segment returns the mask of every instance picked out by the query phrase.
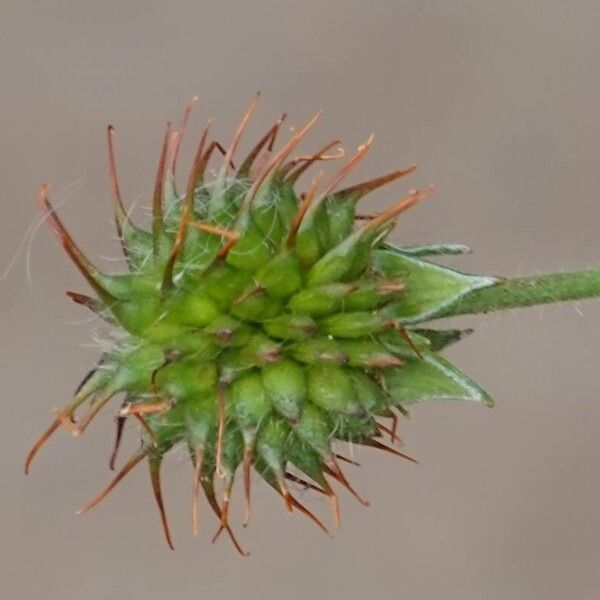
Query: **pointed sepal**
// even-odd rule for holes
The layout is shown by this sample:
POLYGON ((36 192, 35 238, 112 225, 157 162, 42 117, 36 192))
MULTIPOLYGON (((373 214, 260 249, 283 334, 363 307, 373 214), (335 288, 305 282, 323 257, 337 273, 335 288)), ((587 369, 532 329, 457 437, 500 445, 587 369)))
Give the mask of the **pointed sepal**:
POLYGON ((435 353, 425 352, 423 359, 416 358, 408 359, 403 367, 387 369, 384 374, 386 387, 393 401, 405 405, 415 404, 430 400, 461 400, 478 402, 490 407, 494 405, 493 399, 479 386, 449 362, 435 353))
POLYGON ((385 309, 390 316, 399 319, 405 323, 416 323, 435 318, 436 314, 441 313, 445 308, 454 303, 473 290, 495 285, 500 281, 493 277, 469 275, 429 262, 385 250, 375 250, 373 254, 373 266, 376 271, 389 278, 398 277, 404 281, 406 287, 404 293, 396 302, 385 309))

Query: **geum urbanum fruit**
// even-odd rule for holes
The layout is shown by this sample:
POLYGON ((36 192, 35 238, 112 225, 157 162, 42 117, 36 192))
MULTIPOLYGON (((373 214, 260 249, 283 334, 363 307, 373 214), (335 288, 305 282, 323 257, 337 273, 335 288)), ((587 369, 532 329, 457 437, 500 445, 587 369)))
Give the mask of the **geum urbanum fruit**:
POLYGON ((156 178, 150 232, 134 225, 123 207, 115 165, 111 125, 108 129, 110 176, 118 231, 128 268, 126 274, 108 275, 95 268, 81 252, 50 205, 46 185, 39 190, 39 201, 56 236, 96 295, 67 294, 114 326, 109 349, 77 389, 73 401, 61 411, 27 456, 26 472, 39 449, 60 426, 80 436, 99 412, 117 397, 122 397, 116 418, 117 435, 109 466, 113 469, 126 418, 136 419, 140 427, 141 446, 99 495, 79 512, 95 507, 139 462, 146 460, 168 545, 172 546, 161 494, 160 468, 166 454, 175 446, 186 445, 193 464, 193 529, 197 531, 196 502, 201 487, 220 524, 214 539, 224 530, 243 554, 229 524, 229 506, 235 475, 241 473, 248 522, 250 511, 251 473, 254 469, 282 498, 288 511, 300 511, 326 532, 324 525, 290 492, 289 480, 330 497, 335 525, 341 520, 333 482, 338 482, 363 503, 340 467, 339 441, 368 446, 414 460, 398 451, 397 422, 410 405, 432 399, 473 400, 492 407, 492 400, 481 388, 438 354, 445 346, 458 340, 465 331, 425 329, 421 323, 440 317, 600 295, 600 273, 596 270, 512 280, 466 275, 423 259, 467 251, 457 244, 398 248, 385 242, 399 215, 428 196, 432 190, 413 190, 379 214, 357 214, 357 203, 368 193, 413 172, 414 166, 345 188, 340 184, 365 156, 372 142, 371 138, 326 182, 320 172, 302 194, 296 189, 299 178, 315 163, 344 156, 337 139, 309 156, 293 155, 297 146, 315 124, 319 114, 300 127, 278 151, 273 148, 284 118, 278 119, 236 170, 233 157, 256 103, 256 98, 244 115, 227 149, 209 138, 208 125, 202 134, 184 194, 179 194, 174 180, 178 151, 193 102, 188 103, 181 126, 173 132, 167 126, 156 178), (206 179, 208 163, 216 150, 225 155, 214 177, 206 179), (87 412, 76 418, 76 412, 88 404, 87 412))

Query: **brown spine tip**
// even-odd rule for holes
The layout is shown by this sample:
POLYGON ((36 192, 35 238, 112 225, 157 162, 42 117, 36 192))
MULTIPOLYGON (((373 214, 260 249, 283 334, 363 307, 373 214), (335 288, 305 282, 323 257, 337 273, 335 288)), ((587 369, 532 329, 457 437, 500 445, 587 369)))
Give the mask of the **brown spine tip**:
POLYGON ((378 215, 364 225, 359 231, 362 233, 375 230, 396 218, 400 214, 431 195, 435 189, 433 185, 421 192, 414 190, 391 207, 378 215))
POLYGON ((111 195, 113 202, 115 221, 118 235, 120 239, 123 252, 126 259, 129 259, 129 254, 123 238, 123 233, 127 220, 127 216, 122 199, 116 166, 116 162, 114 146, 114 126, 111 124, 107 124, 107 131, 108 166, 111 195))
POLYGON ((202 474, 202 470, 204 458, 204 447, 199 447, 195 450, 194 461, 194 474, 192 490, 192 531, 194 536, 198 536, 200 528, 199 525, 199 490, 202 474))
POLYGON ((243 523, 243 527, 247 527, 250 519, 251 511, 251 470, 254 453, 252 444, 247 443, 244 445, 243 464, 244 499, 245 511, 243 523))
POLYGON ((330 532, 316 516, 303 505, 294 497, 290 495, 289 498, 289 502, 293 508, 295 508, 304 515, 308 518, 326 535, 331 538, 332 536, 330 532))
POLYGON ((126 417, 118 416, 115 419, 115 423, 116 429, 115 434, 115 438, 112 451, 109 460, 109 466, 110 470, 114 471, 116 462, 122 439, 124 430, 124 426, 126 421, 126 417))
POLYGON ((71 291, 67 291, 66 295, 77 304, 78 304, 87 308, 108 322, 113 322, 112 316, 108 313, 107 308, 102 302, 85 294, 71 291))
POLYGON ((401 441, 397 438, 396 434, 397 422, 397 418, 395 414, 392 418, 394 419, 392 428, 391 429, 387 427, 380 423, 376 423, 377 429, 382 432, 387 434, 390 438, 391 443, 395 443, 398 442, 401 446, 401 441))
POLYGON ((218 426, 217 437, 216 460, 216 473, 219 478, 224 478, 225 474, 222 468, 223 441, 226 413, 226 388, 224 383, 219 384, 218 401, 218 426))
MULTIPOLYGON (((33 460, 37 453, 60 426, 62 422, 61 418, 57 417, 52 422, 48 428, 38 439, 34 444, 28 453, 24 465, 24 469, 25 475, 29 473, 30 467, 33 460)), ((78 387, 75 398, 72 403, 63 409, 61 414, 70 416, 91 394, 82 392, 84 386, 96 372, 97 367, 89 372, 78 387)))
POLYGON ((334 457, 332 456, 326 460, 326 468, 327 472, 346 488, 355 498, 359 503, 366 507, 370 505, 368 501, 364 500, 354 489, 350 484, 341 470, 334 457))
MULTIPOLYGON (((206 479, 202 479, 202 486, 209 505, 215 513, 220 522, 222 521, 221 509, 218 504, 214 491, 214 486, 212 482, 206 479)), ((228 525, 224 528, 237 551, 240 555, 245 557, 249 556, 249 553, 243 549, 237 540, 230 526, 228 525)), ((214 538, 213 543, 217 540, 214 538)))
POLYGON ((328 496, 330 500, 331 508, 335 527, 338 528, 341 526, 341 516, 340 511, 339 500, 337 495, 333 489, 326 480, 323 475, 323 482, 325 486, 325 491, 328 496))
POLYGON ((46 183, 39 187, 37 199, 38 204, 48 218, 51 229, 75 265, 105 304, 112 304, 116 299, 96 280, 97 270, 80 250, 56 213, 49 199, 49 192, 50 188, 46 183))
POLYGON ((381 443, 374 439, 369 439, 362 443, 368 446, 390 453, 400 458, 407 460, 416 464, 420 464, 418 460, 410 456, 400 452, 381 443))
POLYGON ((159 239, 164 227, 163 214, 164 187, 167 171, 167 160, 169 141, 171 138, 171 123, 167 123, 156 175, 153 197, 152 214, 153 218, 152 222, 153 246, 154 255, 156 256, 158 252, 159 239))
POLYGON ((282 470, 277 470, 275 473, 276 481, 281 495, 284 501, 288 513, 292 513, 292 497, 290 492, 285 482, 285 476, 282 470))
POLYGON ((229 165, 240 142, 241 138, 254 111, 258 102, 260 96, 260 92, 257 92, 253 100, 243 116, 224 155, 223 163, 217 178, 218 185, 223 185, 229 165))
POLYGON ((171 173, 174 179, 176 172, 177 162, 182 140, 185 132, 193 109, 198 100, 198 96, 194 96, 186 103, 181 123, 177 131, 177 136, 176 136, 171 165, 171 173))
POLYGON ((333 455, 336 456, 334 457, 341 461, 354 466, 358 467, 362 466, 358 462, 353 460, 338 453, 337 453, 333 455))
POLYGON ((61 423, 60 419, 56 418, 51 424, 48 428, 38 439, 34 444, 28 453, 24 465, 24 472, 27 476, 29 473, 31 464, 34 458, 38 452, 41 448, 59 427, 60 427, 61 423))
POLYGON ((230 525, 228 524, 219 528, 213 539, 211 543, 215 543, 217 540, 221 531, 226 531, 230 539, 236 550, 241 556, 246 557, 250 556, 250 553, 243 549, 243 548, 238 541, 230 525))
POLYGON ((149 457, 149 463, 150 475, 153 492, 160 516, 161 523, 166 542, 170 549, 174 550, 166 513, 162 494, 160 474, 160 469, 163 458, 149 457))
POLYGON ((324 489, 290 472, 286 472, 285 475, 286 479, 295 483, 302 486, 305 490, 309 489, 318 492, 318 493, 326 495, 327 493, 324 489))
POLYGON ((76 512, 77 515, 84 514, 96 506, 107 497, 114 488, 147 456, 147 449, 141 449, 132 456, 107 486, 90 502, 76 512))
POLYGON ((399 421, 398 416, 393 412, 391 417, 392 423, 390 439, 391 437, 391 444, 396 443, 400 446, 404 445, 402 441, 397 435, 398 425, 399 421))
POLYGON ((360 198, 377 189, 394 181, 404 177, 416 171, 418 165, 412 165, 404 170, 396 170, 390 173, 352 186, 339 191, 335 196, 342 197, 355 197, 360 198))
POLYGON ((274 144, 282 124, 287 117, 287 113, 283 113, 278 120, 267 132, 252 149, 244 160, 237 172, 237 176, 243 178, 248 177, 253 169, 254 165, 265 146, 268 153, 272 152, 274 144))
POLYGON ((231 493, 233 485, 233 475, 228 475, 228 480, 225 486, 223 494, 223 503, 221 509, 220 525, 214 536, 213 535, 212 543, 216 542, 222 532, 230 528, 229 523, 229 512, 231 493))
POLYGON ((118 321, 112 314, 102 301, 98 300, 87 295, 67 290, 66 295, 77 304, 83 306, 91 311, 106 322, 112 325, 118 325, 118 321))
POLYGON ((250 553, 242 548, 242 547, 236 538, 231 527, 228 524, 225 528, 232 543, 237 551, 241 556, 246 557, 250 556, 250 553))
POLYGON ((326 155, 325 153, 335 147, 341 145, 341 140, 334 140, 324 146, 311 156, 305 157, 299 157, 289 162, 281 168, 286 180, 289 184, 294 185, 305 171, 309 169, 315 162, 326 160, 335 160, 343 157, 346 153, 345 149, 341 147, 338 153, 334 155, 326 155))
POLYGON ((285 478, 302 486, 305 490, 309 489, 328 496, 330 500, 334 524, 336 528, 341 525, 341 521, 339 503, 337 495, 328 483, 323 476, 321 482, 324 488, 322 488, 291 473, 287 472, 285 474, 285 478))

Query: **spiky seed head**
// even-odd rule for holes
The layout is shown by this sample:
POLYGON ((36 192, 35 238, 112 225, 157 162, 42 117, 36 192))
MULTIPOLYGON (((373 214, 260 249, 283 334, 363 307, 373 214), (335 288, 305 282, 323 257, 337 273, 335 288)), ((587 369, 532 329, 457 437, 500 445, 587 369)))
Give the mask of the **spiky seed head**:
MULTIPOLYGON (((437 353, 462 334, 414 327, 473 289, 495 284, 492 278, 468 276, 423 260, 416 248, 394 248, 385 242, 398 216, 432 192, 413 190, 378 215, 358 216, 356 205, 367 193, 413 172, 414 166, 344 188, 341 181, 361 162, 372 144, 372 136, 327 180, 321 174, 301 193, 299 179, 314 162, 342 158, 337 139, 308 157, 295 155, 296 148, 317 121, 319 113, 294 132, 278 151, 274 147, 284 115, 265 134, 236 171, 233 162, 242 134, 256 106, 256 98, 244 115, 227 148, 209 138, 207 125, 201 137, 185 190, 180 193, 175 182, 176 161, 194 100, 187 105, 181 126, 173 132, 167 127, 157 170, 150 232, 133 224, 123 204, 117 176, 112 125, 108 129, 110 175, 116 224, 129 270, 112 276, 99 270, 83 255, 51 206, 46 185, 39 190, 39 201, 55 234, 97 297, 69 291, 72 300, 91 309, 115 327, 115 342, 29 453, 25 470, 41 446, 61 426, 80 435, 102 408, 114 403, 117 414, 117 437, 110 463, 113 468, 126 418, 136 420, 140 429, 142 448, 126 462, 109 486, 81 511, 94 507, 138 464, 146 459, 168 544, 172 546, 162 499, 159 471, 165 454, 176 446, 186 446, 194 467, 194 511, 200 487, 219 522, 218 534, 225 531, 242 554, 229 523, 229 503, 235 477, 243 477, 248 520, 252 469, 282 497, 287 510, 301 512, 326 531, 322 523, 297 500, 287 484, 291 480, 330 497, 336 524, 340 521, 334 480, 360 499, 342 471, 337 446, 344 442, 394 451, 382 441, 384 434, 395 444, 398 415, 407 415, 407 406, 427 399, 452 397, 492 403, 487 395, 437 353), (209 160, 218 150, 224 157, 212 180, 206 177, 209 160), (380 420, 392 419, 388 428, 380 420)), ((434 246, 429 254, 444 253, 444 246, 434 246)))

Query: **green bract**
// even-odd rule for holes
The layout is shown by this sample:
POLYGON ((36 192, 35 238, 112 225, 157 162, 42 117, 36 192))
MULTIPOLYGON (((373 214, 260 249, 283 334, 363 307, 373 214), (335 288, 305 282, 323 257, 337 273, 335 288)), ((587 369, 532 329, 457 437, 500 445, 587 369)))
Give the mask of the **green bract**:
POLYGON ((369 150, 370 139, 326 184, 318 176, 305 192, 299 193, 297 181, 311 164, 326 159, 335 142, 310 156, 291 156, 317 118, 297 130, 280 150, 273 150, 281 119, 267 132, 236 171, 231 164, 241 136, 255 105, 255 101, 242 119, 214 179, 206 180, 207 163, 220 144, 210 143, 204 130, 184 194, 176 192, 174 172, 183 127, 173 136, 168 128, 159 163, 150 232, 133 225, 122 204, 114 164, 111 126, 108 130, 112 183, 118 229, 128 267, 126 274, 106 275, 94 267, 79 250, 51 206, 44 186, 39 199, 59 240, 94 291, 95 298, 72 292, 70 296, 115 325, 114 343, 30 453, 26 466, 49 436, 62 425, 80 435, 95 415, 120 394, 123 399, 117 413, 117 444, 110 463, 113 467, 124 421, 135 418, 140 425, 141 448, 123 467, 113 482, 83 511, 97 504, 141 459, 147 459, 167 539, 171 543, 162 502, 159 472, 165 454, 175 446, 186 446, 194 466, 194 491, 203 490, 223 529, 234 539, 229 524, 229 501, 235 476, 241 472, 249 511, 251 468, 284 498, 288 510, 298 510, 324 527, 290 492, 287 481, 302 483, 329 496, 338 522, 337 498, 330 481, 336 480, 356 495, 339 466, 338 440, 397 452, 383 442, 385 433, 395 443, 397 414, 423 400, 452 398, 493 404, 484 391, 437 353, 445 346, 460 338, 463 332, 424 329, 421 323, 443 314, 477 290, 498 284, 495 278, 466 275, 426 260, 427 256, 462 253, 463 246, 392 247, 384 242, 399 214, 425 197, 431 190, 411 192, 384 212, 366 217, 357 215, 356 204, 365 194, 413 171, 414 167, 343 189, 341 181, 369 150), (88 413, 74 417, 87 403, 88 413), (216 485, 224 496, 217 500, 216 485), (380 420, 392 420, 388 428, 380 420))

